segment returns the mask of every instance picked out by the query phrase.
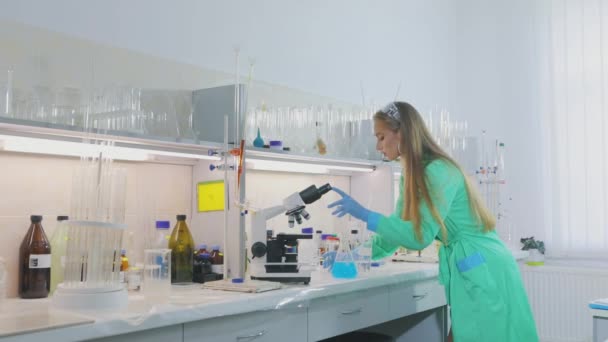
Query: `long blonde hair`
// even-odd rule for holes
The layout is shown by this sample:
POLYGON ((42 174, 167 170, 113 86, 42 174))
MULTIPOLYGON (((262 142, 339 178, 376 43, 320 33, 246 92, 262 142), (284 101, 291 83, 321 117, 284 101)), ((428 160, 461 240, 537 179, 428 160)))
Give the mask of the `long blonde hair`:
POLYGON ((441 149, 428 130, 422 118, 416 109, 408 103, 402 102, 395 102, 389 106, 394 105, 399 112, 382 110, 375 113, 374 120, 384 122, 392 131, 402 133, 399 148, 401 161, 404 171, 404 204, 401 219, 413 222, 415 234, 418 241, 423 242, 420 212, 421 199, 426 203, 435 221, 440 225, 443 242, 447 244, 447 229, 432 200, 425 179, 425 168, 432 160, 441 159, 454 165, 462 174, 465 181, 465 185, 469 200, 471 213, 483 227, 484 233, 495 229, 495 219, 484 205, 479 194, 457 162, 441 149))

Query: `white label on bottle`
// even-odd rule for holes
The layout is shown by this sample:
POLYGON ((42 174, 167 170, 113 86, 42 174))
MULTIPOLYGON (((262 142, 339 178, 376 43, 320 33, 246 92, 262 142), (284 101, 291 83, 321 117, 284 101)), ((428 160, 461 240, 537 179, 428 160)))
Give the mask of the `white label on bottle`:
POLYGON ((223 274, 223 264, 221 265, 212 265, 212 272, 218 274, 223 274))
POLYGON ((49 254, 30 254, 29 261, 29 268, 31 269, 50 268, 51 266, 51 255, 49 254))

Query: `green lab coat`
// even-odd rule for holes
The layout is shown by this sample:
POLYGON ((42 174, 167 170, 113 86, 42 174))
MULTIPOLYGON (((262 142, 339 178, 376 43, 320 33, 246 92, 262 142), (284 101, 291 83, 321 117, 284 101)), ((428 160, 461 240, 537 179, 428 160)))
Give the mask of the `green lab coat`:
MULTIPOLYGON (((485 233, 470 211, 469 202, 463 175, 454 165, 442 160, 436 160, 429 163, 425 170, 426 180, 433 203, 441 216, 448 232, 448 244, 441 247, 439 255, 440 282, 444 285, 450 310, 454 342, 533 342, 538 340, 535 324, 517 264, 512 255, 494 231, 485 233)), ((373 242, 373 258, 377 259, 392 255, 399 246, 415 250, 422 250, 436 239, 441 240, 440 227, 432 216, 426 204, 422 203, 420 209, 423 238, 421 242, 416 239, 412 222, 400 219, 403 206, 403 177, 401 177, 400 195, 394 213, 390 216, 380 216, 373 242)))

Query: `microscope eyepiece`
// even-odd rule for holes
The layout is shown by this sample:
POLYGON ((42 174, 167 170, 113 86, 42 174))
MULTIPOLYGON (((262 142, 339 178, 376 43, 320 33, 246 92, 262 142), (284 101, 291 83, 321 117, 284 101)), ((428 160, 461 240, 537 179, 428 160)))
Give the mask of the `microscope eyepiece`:
POLYGON ((319 191, 320 195, 324 195, 325 194, 331 190, 333 189, 329 183, 324 184, 326 185, 321 186, 318 190, 318 193, 319 191))
POLYGON ((314 202, 319 199, 323 195, 328 192, 332 189, 330 184, 328 183, 319 188, 319 189, 314 185, 312 185, 307 188, 299 193, 301 197, 305 204, 309 204, 314 202))

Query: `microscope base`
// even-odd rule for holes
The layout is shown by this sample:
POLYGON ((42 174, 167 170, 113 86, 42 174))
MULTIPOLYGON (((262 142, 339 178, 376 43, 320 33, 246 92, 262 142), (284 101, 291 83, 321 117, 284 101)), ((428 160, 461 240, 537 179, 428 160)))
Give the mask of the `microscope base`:
POLYGON ((277 273, 277 276, 267 277, 261 276, 263 277, 257 277, 252 275, 251 278, 253 280, 258 280, 271 281, 285 283, 302 283, 306 285, 310 284, 311 277, 300 276, 294 275, 296 276, 282 275, 278 275, 277 273))

